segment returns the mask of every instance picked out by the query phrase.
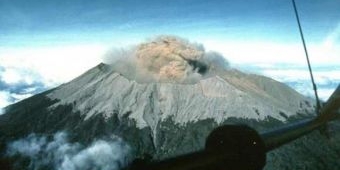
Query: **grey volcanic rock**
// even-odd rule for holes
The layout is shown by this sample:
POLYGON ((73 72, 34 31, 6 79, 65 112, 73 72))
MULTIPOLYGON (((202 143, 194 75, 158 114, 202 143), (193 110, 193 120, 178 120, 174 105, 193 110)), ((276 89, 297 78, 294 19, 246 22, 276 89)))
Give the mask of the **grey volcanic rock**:
MULTIPOLYGON (((313 116, 314 107, 311 100, 299 94, 285 85, 271 79, 261 76, 243 73, 234 69, 226 70, 217 75, 206 76, 197 82, 184 84, 159 82, 141 83, 131 80, 112 70, 110 65, 101 64, 70 82, 7 107, 5 114, 0 116, 0 152, 5 153, 7 143, 33 133, 49 135, 61 131, 69 131, 72 140, 86 145, 99 138, 115 135, 120 137, 132 147, 136 157, 143 157, 147 154, 156 159, 161 159, 201 149, 204 147, 205 139, 215 127, 225 124, 246 124, 260 131, 269 129, 297 120, 313 116)), ((339 147, 340 136, 332 132, 332 139, 327 139, 317 131, 268 154, 268 161, 266 169, 340 169, 340 164, 337 160, 340 156, 339 147)), ((331 128, 338 128, 334 124, 331 128)))
POLYGON ((235 70, 225 71, 224 76, 216 75, 205 78, 196 83, 189 84, 167 83, 158 83, 154 82, 146 83, 139 83, 133 80, 130 80, 118 73, 110 70, 110 66, 102 64, 83 75, 70 82, 59 87, 47 95, 50 99, 60 101, 49 107, 51 109, 55 108, 59 105, 74 104, 73 109, 82 113, 88 119, 97 114, 102 113, 104 117, 110 118, 116 109, 120 116, 124 116, 128 113, 127 117, 135 121, 138 128, 150 127, 153 130, 157 125, 157 123, 165 120, 170 117, 176 123, 183 125, 189 122, 196 122, 200 120, 213 119, 218 124, 231 117, 249 119, 264 120, 269 117, 284 121, 289 117, 297 114, 298 112, 303 113, 312 112, 311 100, 304 97, 282 84, 271 79, 259 76, 245 74, 235 70), (308 109, 306 112, 302 109, 308 109))

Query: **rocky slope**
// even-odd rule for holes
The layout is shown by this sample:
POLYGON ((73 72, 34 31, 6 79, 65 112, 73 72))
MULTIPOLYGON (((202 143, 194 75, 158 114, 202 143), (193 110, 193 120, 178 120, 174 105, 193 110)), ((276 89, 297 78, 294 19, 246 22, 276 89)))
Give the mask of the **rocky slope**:
MULTIPOLYGON (((115 134, 121 137, 134 149, 134 153, 138 156, 149 154, 158 159, 176 155, 200 149, 204 146, 205 138, 213 128, 225 123, 245 123, 261 131, 301 118, 311 116, 312 108, 311 101, 292 90, 288 87, 280 83, 265 77, 243 73, 236 70, 226 71, 224 76, 212 76, 193 84, 155 83, 140 83, 126 78, 120 74, 111 70, 110 65, 100 64, 74 80, 59 87, 17 103, 6 108, 6 113, 0 117, 0 127, 2 148, 4 152, 5 143, 27 135, 33 132, 41 134, 52 134, 62 130, 70 131, 73 141, 79 141, 85 144, 90 142, 94 139, 115 134)), ((327 156, 337 158, 338 152, 330 148, 337 143, 330 143, 316 132, 269 154, 267 170, 275 167, 308 167, 316 165, 327 167, 328 162, 337 166, 339 165, 327 156), (309 155, 311 151, 315 147, 315 143, 325 148, 319 152, 313 151, 315 155, 309 155), (307 164, 301 162, 309 156, 311 161, 307 164), (295 157, 290 160, 290 165, 286 164, 286 158, 295 157), (327 163, 321 164, 319 158, 327 163), (321 157, 327 152, 326 157, 321 157)))

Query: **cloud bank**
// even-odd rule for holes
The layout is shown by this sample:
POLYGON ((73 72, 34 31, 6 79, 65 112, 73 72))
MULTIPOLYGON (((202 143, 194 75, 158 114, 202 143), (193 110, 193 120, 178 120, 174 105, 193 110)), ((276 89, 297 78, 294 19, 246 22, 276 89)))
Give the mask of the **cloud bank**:
POLYGON ((215 52, 206 52, 202 44, 191 43, 187 40, 173 36, 159 36, 157 38, 127 49, 113 50, 106 54, 104 60, 107 63, 112 65, 114 70, 132 79, 142 82, 156 81, 159 82, 168 82, 187 83, 194 82, 207 75, 214 74, 213 72, 221 69, 225 69, 229 68, 229 64, 223 56, 215 52))
MULTIPOLYGON (((250 68, 248 66, 242 69, 249 72, 253 72, 269 77, 286 84, 300 93, 306 96, 313 98, 315 97, 314 92, 311 81, 310 74, 308 70, 307 66, 297 66, 275 65, 264 65, 258 66, 254 65, 250 68)), ((319 67, 313 67, 313 74, 315 82, 317 86, 318 93, 321 100, 327 101, 331 94, 336 89, 339 84, 340 80, 340 68, 335 66, 331 67, 329 66, 319 67)))
MULTIPOLYGON (((42 77, 37 73, 31 70, 26 69, 22 68, 4 67, 3 68, 0 64, 0 110, 4 110, 2 108, 7 106, 8 105, 21 100, 48 89, 48 87, 43 81, 42 77)), ((0 111, 1 115, 3 111, 0 111)))
POLYGON ((7 151, 7 156, 11 157, 16 156, 21 156, 29 159, 29 165, 25 168, 33 170, 47 168, 57 170, 117 170, 126 166, 130 162, 131 154, 130 156, 131 151, 130 147, 119 138, 115 138, 110 140, 97 140, 87 147, 83 147, 80 143, 71 143, 68 141, 67 134, 63 132, 59 132, 54 135, 52 140, 45 136, 41 136, 34 134, 32 134, 27 137, 8 144, 7 151))
POLYGON ((0 108, 19 101, 30 96, 54 87, 71 80, 82 73, 101 62, 101 57, 107 49, 106 47, 94 44, 85 45, 79 44, 73 45, 57 46, 45 46, 9 47, 0 47, 0 93, 4 92, 0 97, 0 108))

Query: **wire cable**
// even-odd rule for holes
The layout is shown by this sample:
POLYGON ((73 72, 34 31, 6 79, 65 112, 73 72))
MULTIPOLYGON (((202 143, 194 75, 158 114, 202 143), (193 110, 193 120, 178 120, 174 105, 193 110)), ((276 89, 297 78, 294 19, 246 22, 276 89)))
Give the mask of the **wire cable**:
POLYGON ((304 49, 307 62, 311 79, 315 95, 316 101, 316 111, 318 115, 320 112, 321 107, 319 98, 318 96, 317 87, 315 83, 313 75, 312 70, 309 59, 309 57, 305 41, 303 34, 303 33, 299 17, 296 5, 295 0, 292 0, 293 5, 295 14, 299 29, 300 34, 304 49))

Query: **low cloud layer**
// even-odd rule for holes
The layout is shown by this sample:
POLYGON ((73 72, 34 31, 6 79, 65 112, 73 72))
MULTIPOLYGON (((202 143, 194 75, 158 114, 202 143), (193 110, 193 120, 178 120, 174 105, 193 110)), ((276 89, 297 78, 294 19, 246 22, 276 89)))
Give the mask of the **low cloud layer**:
POLYGON ((219 69, 226 69, 230 66, 223 56, 215 52, 206 52, 202 44, 191 43, 187 40, 173 36, 161 36, 152 40, 127 49, 113 50, 108 53, 105 57, 105 62, 112 65, 114 70, 121 73, 129 78, 142 82, 154 81, 161 82, 167 82, 188 83, 196 81, 207 75, 211 75, 215 71, 219 69))
MULTIPOLYGON (((300 93, 304 95, 309 97, 314 98, 315 96, 308 68, 304 67, 300 67, 273 65, 275 66, 263 68, 258 68, 254 67, 252 71, 256 68, 258 74, 261 74, 272 78, 276 80, 286 84, 300 93)), ((314 78, 317 88, 320 99, 326 101, 337 87, 340 81, 340 69, 337 67, 331 68, 333 67, 313 67, 313 74, 314 78)))
POLYGON ((31 70, 22 68, 6 67, 2 67, 0 64, 0 114, 2 114, 2 108, 7 106, 8 105, 26 98, 43 91, 49 88, 43 81, 43 78, 37 73, 31 70))
POLYGON ((107 49, 108 47, 95 44, 72 44, 59 46, 52 45, 16 47, 8 47, 0 48, 0 90, 1 91, 9 95, 0 99, 0 108, 5 107, 10 104, 17 102, 24 98, 54 87, 71 80, 83 73, 87 70, 101 62, 101 57, 107 49))
POLYGON ((32 134, 27 137, 8 144, 7 153, 8 157, 19 156, 30 159, 27 169, 36 170, 45 168, 59 170, 117 170, 127 165, 131 157, 130 152, 131 151, 130 147, 119 138, 112 139, 108 141, 106 140, 97 140, 87 147, 83 147, 80 143, 71 143, 68 141, 67 134, 63 132, 59 132, 54 135, 52 140, 45 136, 41 136, 34 134, 32 134))

